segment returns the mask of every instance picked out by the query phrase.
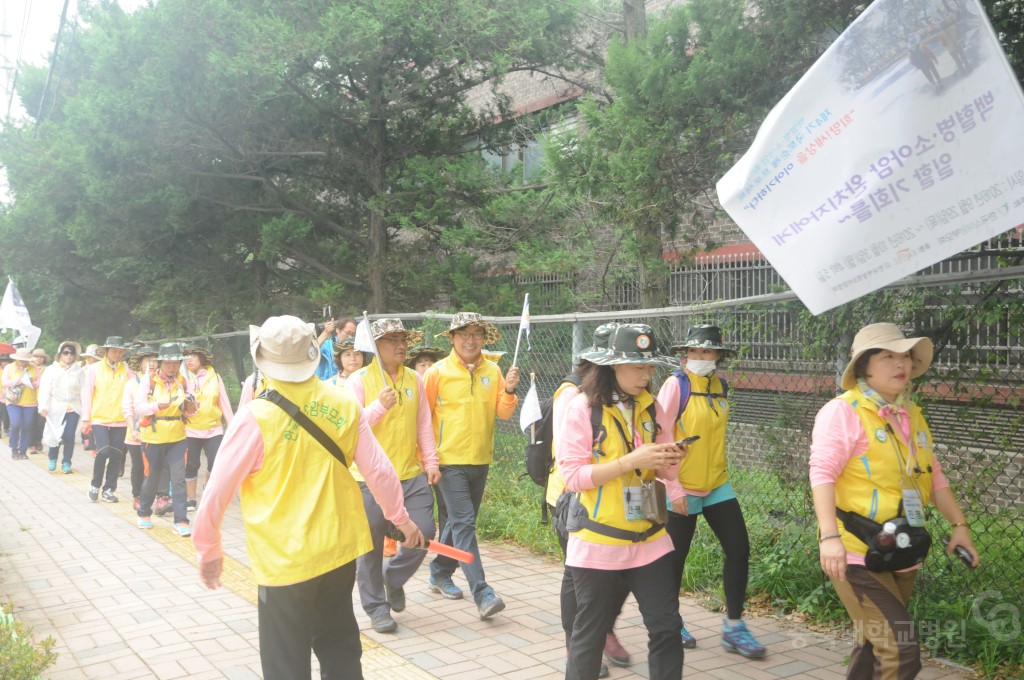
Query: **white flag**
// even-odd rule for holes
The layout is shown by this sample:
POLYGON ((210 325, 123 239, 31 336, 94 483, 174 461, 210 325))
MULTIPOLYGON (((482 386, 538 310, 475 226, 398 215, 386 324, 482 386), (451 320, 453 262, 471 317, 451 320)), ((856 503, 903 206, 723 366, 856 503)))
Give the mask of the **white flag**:
POLYGON ((368 318, 364 317, 357 325, 356 333, 354 339, 354 347, 357 351, 368 352, 372 353, 376 355, 376 349, 371 332, 368 318))
POLYGON ((521 429, 525 434, 532 424, 542 419, 543 416, 535 382, 531 378, 531 386, 522 404, 520 414, 520 423, 521 429))
POLYGON ((32 325, 27 308, 13 281, 10 277, 0 308, 0 328, 17 330, 20 335, 14 339, 14 343, 24 343, 28 349, 33 349, 41 334, 41 329, 32 325))
POLYGON ((532 351, 532 348, 530 344, 530 318, 528 292, 524 297, 524 302, 519 329, 519 333, 521 334, 525 332, 527 343, 527 347, 528 351, 532 351))

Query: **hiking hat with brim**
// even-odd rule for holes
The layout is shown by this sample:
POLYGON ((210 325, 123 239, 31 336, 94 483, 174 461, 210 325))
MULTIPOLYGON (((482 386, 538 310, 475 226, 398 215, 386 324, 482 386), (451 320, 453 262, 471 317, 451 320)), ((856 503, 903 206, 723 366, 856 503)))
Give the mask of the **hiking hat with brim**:
POLYGON ((304 322, 296 316, 283 315, 268 318, 262 326, 250 326, 250 351, 256 366, 262 373, 274 379, 286 382, 303 382, 315 374, 320 358, 320 349, 314 324, 304 322))
POLYGON ((44 349, 40 348, 36 348, 32 350, 32 357, 42 357, 46 361, 50 361, 50 356, 44 349))
POLYGON ((81 353, 80 357, 88 357, 97 360, 99 360, 103 357, 97 353, 101 350, 97 344, 91 344, 87 346, 85 351, 81 353))
POLYGON ((66 340, 60 343, 57 349, 57 354, 58 356, 62 353, 65 348, 70 347, 74 352, 74 356, 76 360, 82 353, 81 346, 78 342, 74 341, 66 340))
POLYGON ((421 346, 409 350, 404 365, 410 368, 414 368, 419 359, 426 357, 431 359, 435 363, 448 356, 449 352, 440 348, 428 346, 421 346))
POLYGON ((127 351, 131 349, 131 346, 126 342, 122 336, 109 336, 103 344, 99 345, 99 349, 119 349, 127 351))
POLYGON ((717 350, 722 352, 724 356, 736 355, 736 350, 724 346, 721 328, 717 326, 708 324, 702 324, 689 328, 685 342, 671 346, 671 353, 678 355, 685 355, 687 349, 692 348, 717 350))
MULTIPOLYGON (((333 350, 333 358, 337 366, 341 354, 347 351, 359 351, 355 349, 354 338, 349 337, 334 343, 333 350)), ((366 351, 361 351, 363 358, 363 367, 367 366, 373 361, 374 353, 366 351)))
POLYGON ((213 356, 211 352, 204 347, 200 346, 192 345, 184 347, 183 354, 186 356, 195 356, 199 357, 201 362, 205 367, 213 364, 213 356))
POLYGON ((436 335, 435 337, 440 337, 444 336, 451 340, 451 334, 456 331, 472 326, 477 326, 481 328, 485 334, 483 344, 486 345, 494 344, 500 340, 501 334, 498 328, 489 322, 485 321, 479 313, 471 312, 458 312, 451 321, 449 329, 436 335))
POLYGON ((24 347, 21 347, 16 350, 16 352, 10 356, 12 360, 17 361, 31 362, 33 358, 31 351, 24 347))
POLYGON ((373 321, 370 325, 370 331, 372 336, 375 341, 389 335, 399 335, 403 337, 410 346, 416 345, 422 341, 424 337, 423 331, 405 329, 401 319, 393 318, 386 318, 373 321))
POLYGON ((645 324, 623 324, 613 329, 609 338, 607 349, 592 349, 579 355, 578 359, 601 365, 632 364, 654 365, 673 369, 677 367, 676 359, 659 353, 653 329, 645 324))
POLYGON ((181 344, 176 342, 160 344, 156 359, 159 361, 180 361, 184 359, 184 355, 181 344))
POLYGON ((136 372, 140 369, 142 361, 147 358, 158 357, 160 353, 159 348, 149 345, 135 346, 131 355, 127 360, 128 367, 136 372))
POLYGON ((910 352, 912 359, 911 380, 924 374, 932 362, 934 351, 933 344, 929 338, 924 337, 906 338, 897 325, 890 323, 876 323, 864 327, 855 335, 851 350, 851 358, 842 375, 841 387, 848 390, 856 387, 855 365, 863 354, 872 349, 888 350, 899 354, 910 352))

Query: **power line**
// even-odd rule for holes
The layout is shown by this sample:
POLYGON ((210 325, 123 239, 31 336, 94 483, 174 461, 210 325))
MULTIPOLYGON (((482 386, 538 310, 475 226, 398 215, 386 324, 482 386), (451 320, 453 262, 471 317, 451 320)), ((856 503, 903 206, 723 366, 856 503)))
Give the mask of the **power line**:
POLYGON ((58 57, 61 40, 67 19, 67 11, 71 0, 64 0, 64 2, 57 34, 52 55, 47 72, 47 74, 37 111, 37 124, 42 121, 42 114, 43 106, 53 73, 54 65, 58 57))

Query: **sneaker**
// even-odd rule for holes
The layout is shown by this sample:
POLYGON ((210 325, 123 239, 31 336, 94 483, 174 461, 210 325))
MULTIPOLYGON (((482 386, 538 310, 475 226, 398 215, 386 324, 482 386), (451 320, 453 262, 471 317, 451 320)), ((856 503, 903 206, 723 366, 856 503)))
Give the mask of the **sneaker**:
POLYGON ((139 496, 133 496, 133 508, 136 512, 137 511, 141 508, 141 501, 139 496))
POLYGON ((371 618, 371 623, 374 630, 378 633, 394 633, 397 629, 397 624, 391 616, 390 614, 385 612, 371 618))
POLYGON ((392 611, 397 612, 402 612, 406 607, 406 597, 402 586, 390 587, 385 581, 384 586, 386 600, 392 611))
POLYGON ((172 500, 169 496, 163 495, 158 495, 154 505, 154 513, 158 516, 162 516, 172 509, 172 500))
POLYGON ((459 587, 455 585, 450 576, 443 576, 436 579, 431 575, 428 579, 428 586, 429 590, 439 593, 446 599, 454 600, 463 599, 463 592, 459 587))
POLYGON ((599 670, 598 679, 607 678, 611 675, 610 674, 609 668, 607 664, 602 663, 599 670))
POLYGON ((197 501, 194 499, 188 499, 186 502, 186 509, 196 509, 197 507, 197 501))
POLYGON ((629 653, 623 647, 613 632, 609 632, 606 637, 606 642, 604 648, 604 657, 614 664, 621 667, 625 667, 630 665, 631 661, 629 653))
POLYGON ((684 649, 692 649, 696 648, 697 644, 696 640, 692 634, 688 631, 684 624, 681 629, 681 633, 682 644, 684 649))
POLYGON ((48 461, 48 466, 47 466, 49 471, 55 471, 57 466, 57 461, 52 459, 48 461))
POLYGON ((766 648, 757 641, 750 632, 742 620, 731 628, 726 620, 723 624, 723 630, 721 638, 721 644, 727 651, 736 652, 747 658, 762 658, 766 656, 766 648))
POLYGON ((192 531, 190 525, 186 523, 177 523, 174 529, 178 536, 187 537, 191 535, 192 531))
POLYGON ((96 487, 91 487, 91 488, 88 494, 90 500, 94 502, 98 501, 100 489, 96 487))
POLYGON ((119 499, 111 490, 103 490, 101 497, 103 501, 110 503, 117 503, 119 499))
POLYGON ((145 517, 138 517, 138 527, 141 529, 149 529, 153 528, 152 518, 149 516, 145 517))
POLYGON ((72 474, 72 467, 70 462, 64 461, 61 466, 61 472, 64 474, 72 474))
POLYGON ((505 609, 505 604, 500 597, 493 593, 485 595, 478 606, 479 615, 482 621, 505 609))

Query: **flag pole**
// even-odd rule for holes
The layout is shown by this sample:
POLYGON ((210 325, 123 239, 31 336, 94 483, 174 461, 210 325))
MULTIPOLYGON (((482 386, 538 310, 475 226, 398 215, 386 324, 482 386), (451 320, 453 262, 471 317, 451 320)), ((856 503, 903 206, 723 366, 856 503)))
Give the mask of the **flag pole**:
POLYGON ((380 370, 385 389, 387 386, 387 377, 379 353, 375 340, 370 329, 370 322, 369 322, 366 309, 363 312, 363 320, 365 321, 370 340, 373 350, 374 355, 380 370))

